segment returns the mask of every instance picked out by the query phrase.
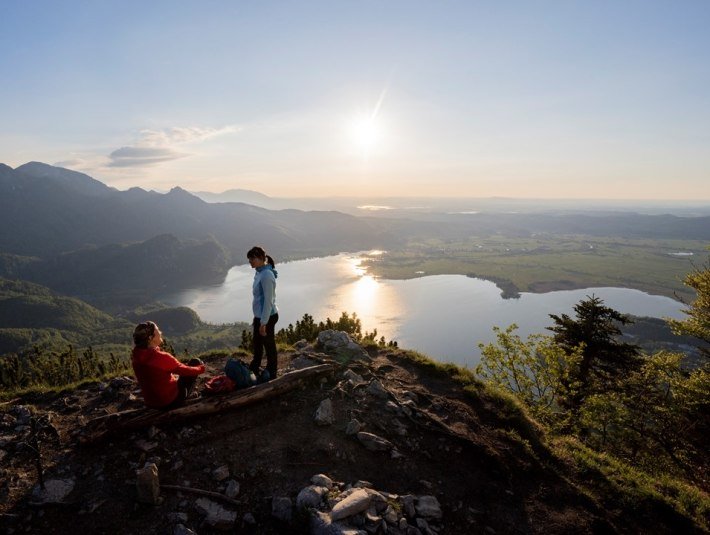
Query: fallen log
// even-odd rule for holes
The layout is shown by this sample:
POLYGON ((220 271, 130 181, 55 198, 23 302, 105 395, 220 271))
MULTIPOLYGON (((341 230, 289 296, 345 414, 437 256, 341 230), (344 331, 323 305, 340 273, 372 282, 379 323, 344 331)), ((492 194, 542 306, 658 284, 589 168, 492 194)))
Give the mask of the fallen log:
POLYGON ((269 399, 296 388, 305 380, 329 373, 335 370, 335 364, 321 364, 287 373, 268 382, 224 395, 202 398, 182 407, 168 411, 147 408, 114 413, 95 418, 86 423, 81 441, 85 443, 92 443, 118 431, 141 429, 154 425, 170 424, 208 415, 221 413, 269 399))

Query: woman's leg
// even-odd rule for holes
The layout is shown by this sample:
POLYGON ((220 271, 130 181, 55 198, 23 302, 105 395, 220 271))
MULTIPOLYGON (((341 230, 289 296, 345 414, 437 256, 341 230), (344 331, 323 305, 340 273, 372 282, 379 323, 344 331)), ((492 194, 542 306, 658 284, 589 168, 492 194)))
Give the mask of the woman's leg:
POLYGON ((264 346, 264 342, 263 337, 259 334, 260 320, 259 318, 254 318, 253 325, 253 358, 249 366, 252 371, 258 376, 263 354, 264 346))
POLYGON ((278 320, 278 314, 275 314, 270 317, 266 330, 267 334, 264 338, 264 343, 267 359, 267 369, 271 379, 276 378, 278 365, 276 344, 275 339, 275 326, 278 320))
MULTIPOLYGON (((185 402, 192 395, 198 377, 179 376, 177 385, 178 393, 176 399, 167 407, 172 408, 183 406, 185 402)), ((192 358, 188 363, 189 366, 196 366, 204 363, 199 358, 192 358)))

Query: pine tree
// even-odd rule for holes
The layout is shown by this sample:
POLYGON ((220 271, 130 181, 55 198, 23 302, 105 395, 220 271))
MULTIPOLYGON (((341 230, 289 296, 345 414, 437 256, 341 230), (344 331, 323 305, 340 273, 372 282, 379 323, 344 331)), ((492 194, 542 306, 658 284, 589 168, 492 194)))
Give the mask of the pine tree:
POLYGON ((566 314, 558 315, 550 314, 556 325, 546 328, 554 333, 554 341, 570 355, 580 347, 582 356, 576 376, 571 378, 578 388, 571 389, 566 401, 574 416, 585 398, 592 393, 616 389, 619 380, 642 363, 639 346, 618 341, 617 337, 621 335, 620 325, 632 323, 628 317, 609 307, 604 306, 603 300, 593 295, 575 305, 575 319, 566 314))

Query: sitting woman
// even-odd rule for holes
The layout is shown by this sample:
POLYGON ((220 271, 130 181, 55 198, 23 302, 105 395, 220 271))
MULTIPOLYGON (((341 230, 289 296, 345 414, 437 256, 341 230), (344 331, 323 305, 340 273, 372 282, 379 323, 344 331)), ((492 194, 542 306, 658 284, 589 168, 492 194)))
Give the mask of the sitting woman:
POLYGON ((189 365, 182 364, 172 354, 159 350, 163 341, 161 332, 155 322, 147 321, 136 326, 133 334, 134 344, 132 355, 132 365, 143 395, 145 404, 150 408, 170 409, 182 406, 193 391, 197 377, 205 371, 205 365, 198 359, 194 358, 190 360, 189 365))

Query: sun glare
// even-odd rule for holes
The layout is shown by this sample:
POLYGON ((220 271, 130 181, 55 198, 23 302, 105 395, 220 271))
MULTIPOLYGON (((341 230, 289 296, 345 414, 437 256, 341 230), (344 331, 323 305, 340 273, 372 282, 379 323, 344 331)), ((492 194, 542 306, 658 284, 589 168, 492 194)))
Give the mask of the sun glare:
POLYGON ((381 129, 377 122, 375 117, 362 115, 353 120, 350 130, 352 140, 356 147, 365 155, 369 155, 377 145, 381 138, 381 129))

